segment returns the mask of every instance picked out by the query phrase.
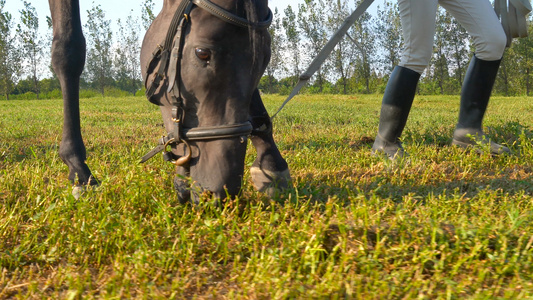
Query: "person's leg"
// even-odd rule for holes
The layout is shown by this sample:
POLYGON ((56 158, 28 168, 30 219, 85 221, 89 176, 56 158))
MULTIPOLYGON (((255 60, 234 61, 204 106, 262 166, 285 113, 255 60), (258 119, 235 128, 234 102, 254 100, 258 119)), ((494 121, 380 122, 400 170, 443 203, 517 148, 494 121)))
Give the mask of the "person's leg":
POLYGON ((404 44, 401 59, 399 65, 412 70, 420 74, 422 74, 429 63, 432 56, 436 23, 436 13, 438 5, 438 0, 398 0, 398 5, 401 23, 402 33, 404 44))
POLYGON ((419 73, 408 68, 396 66, 391 74, 383 97, 378 130, 372 149, 372 154, 382 153, 392 160, 403 157, 405 153, 400 141, 400 137, 406 124, 415 94, 418 81, 420 77, 419 73))
POLYGON ((486 61, 494 61, 502 59, 506 44, 506 36, 502 26, 495 13, 494 9, 489 0, 439 0, 439 4, 449 12, 468 33, 472 38, 475 49, 475 54, 478 59, 486 61))
POLYGON ((490 153, 495 154, 510 153, 509 148, 492 142, 486 138, 482 129, 482 122, 488 103, 501 60, 491 61, 484 61, 474 56, 471 61, 465 76, 461 94, 461 101, 458 122, 454 131, 452 144, 458 146, 465 148, 476 145, 480 143, 490 143, 490 153))
POLYGON ((435 19, 437 4, 437 0, 398 0, 404 43, 404 47, 400 64, 393 69, 387 85, 382 102, 378 133, 372 148, 372 153, 382 153, 391 159, 402 157, 404 152, 399 139, 406 124, 416 91, 417 84, 421 74, 428 64, 431 57, 435 30, 435 19))
MULTIPOLYGON (((488 0, 441 0, 439 3, 450 12, 472 37, 475 48, 475 53, 466 72, 462 88, 459 116, 453 138, 452 144, 462 147, 466 147, 482 143, 489 143, 482 130, 482 123, 506 44, 506 37, 502 27, 491 5, 488 0)), ((490 150, 492 154, 510 153, 510 149, 490 141, 490 150)))

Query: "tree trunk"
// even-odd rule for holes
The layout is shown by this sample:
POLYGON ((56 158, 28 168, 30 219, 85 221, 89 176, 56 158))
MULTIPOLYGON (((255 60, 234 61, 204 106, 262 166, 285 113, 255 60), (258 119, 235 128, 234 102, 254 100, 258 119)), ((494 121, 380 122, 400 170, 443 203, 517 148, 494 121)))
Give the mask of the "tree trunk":
POLYGON ((529 66, 526 70, 526 95, 529 96, 530 94, 530 70, 529 66))

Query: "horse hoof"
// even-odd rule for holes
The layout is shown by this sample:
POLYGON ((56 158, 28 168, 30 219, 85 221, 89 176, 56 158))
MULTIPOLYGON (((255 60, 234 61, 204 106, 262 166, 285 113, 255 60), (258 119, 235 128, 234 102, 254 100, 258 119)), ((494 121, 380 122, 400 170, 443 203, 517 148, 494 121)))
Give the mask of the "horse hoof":
POLYGON ((186 204, 190 202, 191 200, 191 194, 189 181, 188 181, 181 176, 175 176, 173 182, 175 191, 177 195, 178 201, 182 204, 186 204))
POLYGON ((79 200, 87 190, 94 190, 99 186, 97 185, 77 185, 73 187, 72 192, 72 196, 77 200, 79 200))
POLYGON ((72 195, 76 200, 80 200, 79 199, 85 190, 84 186, 74 186, 72 191, 72 195))
POLYGON ((250 171, 252 179, 254 186, 257 190, 266 194, 270 197, 274 197, 278 194, 285 189, 287 189, 291 180, 289 168, 282 171, 272 171, 261 169, 258 167, 252 167, 250 171))

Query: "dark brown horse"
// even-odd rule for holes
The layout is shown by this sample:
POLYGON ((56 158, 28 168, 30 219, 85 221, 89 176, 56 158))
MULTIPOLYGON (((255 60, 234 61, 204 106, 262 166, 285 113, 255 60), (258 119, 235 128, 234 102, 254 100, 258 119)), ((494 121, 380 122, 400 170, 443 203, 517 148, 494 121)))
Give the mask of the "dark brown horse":
MULTIPOLYGON (((208 192, 221 199, 238 194, 243 176, 246 145, 246 137, 250 134, 252 142, 257 151, 257 157, 251 169, 252 180, 258 190, 269 191, 273 188, 284 188, 290 178, 287 165, 273 141, 270 119, 260 97, 257 87, 260 78, 270 58, 270 39, 267 29, 272 17, 266 0, 164 0, 163 8, 149 29, 144 39, 141 56, 144 76, 150 101, 160 106, 168 136, 163 139, 152 154, 163 150, 167 159, 176 165, 178 175, 175 180, 175 186, 181 201, 198 200, 198 193, 190 191, 208 192)), ((62 86, 64 105, 63 135, 60 147, 60 156, 69 168, 69 179, 77 185, 95 185, 99 183, 85 163, 86 153, 80 129, 79 94, 79 78, 85 62, 85 44, 80 20, 78 0, 49 0, 53 23, 52 64, 62 86)))

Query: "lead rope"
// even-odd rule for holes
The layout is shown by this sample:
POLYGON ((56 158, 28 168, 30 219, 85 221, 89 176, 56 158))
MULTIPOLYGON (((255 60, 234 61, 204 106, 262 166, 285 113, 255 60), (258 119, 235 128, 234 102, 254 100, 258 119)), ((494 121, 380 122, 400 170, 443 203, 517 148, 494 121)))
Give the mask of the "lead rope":
POLYGON ((527 15, 531 12, 532 8, 529 0, 494 0, 494 8, 497 16, 500 18, 502 26, 507 36, 507 47, 510 47, 513 38, 519 38, 527 37, 528 35, 527 15))
POLYGON ((349 29, 355 22, 368 8, 375 0, 364 0, 351 15, 347 17, 341 26, 325 45, 324 47, 314 59, 305 72, 300 75, 298 83, 293 89, 288 97, 282 104, 276 112, 272 115, 271 120, 273 120, 276 116, 292 98, 298 94, 301 89, 309 80, 320 67, 333 50, 338 43, 347 32, 349 29))

